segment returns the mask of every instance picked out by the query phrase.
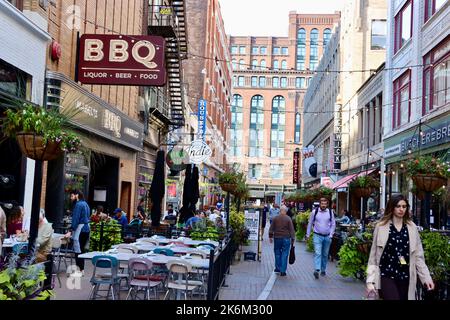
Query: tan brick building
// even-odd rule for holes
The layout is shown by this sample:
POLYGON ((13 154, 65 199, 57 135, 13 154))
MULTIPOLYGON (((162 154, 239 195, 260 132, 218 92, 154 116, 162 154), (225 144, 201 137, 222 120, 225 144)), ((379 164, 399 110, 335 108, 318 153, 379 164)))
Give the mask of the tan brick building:
POLYGON ((304 95, 326 45, 331 37, 331 31, 340 18, 340 13, 328 14, 299 14, 290 11, 288 37, 230 37, 230 44, 234 74, 233 78, 232 125, 230 144, 230 161, 239 164, 242 170, 247 173, 252 198, 260 198, 273 197, 276 192, 291 191, 297 187, 293 182, 293 156, 295 149, 302 147, 302 109, 304 95))

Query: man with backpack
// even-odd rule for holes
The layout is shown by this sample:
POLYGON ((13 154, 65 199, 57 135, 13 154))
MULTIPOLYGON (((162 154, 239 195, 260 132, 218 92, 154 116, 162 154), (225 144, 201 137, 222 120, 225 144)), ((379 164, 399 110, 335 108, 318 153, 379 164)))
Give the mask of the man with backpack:
POLYGON ((326 198, 321 198, 319 207, 313 210, 310 216, 306 236, 307 241, 311 233, 311 229, 313 228, 314 238, 313 238, 315 254, 314 255, 314 265, 315 267, 314 276, 317 280, 319 277, 319 271, 321 276, 326 276, 326 267, 328 260, 329 251, 332 239, 335 229, 335 219, 331 209, 328 206, 330 201, 326 198))

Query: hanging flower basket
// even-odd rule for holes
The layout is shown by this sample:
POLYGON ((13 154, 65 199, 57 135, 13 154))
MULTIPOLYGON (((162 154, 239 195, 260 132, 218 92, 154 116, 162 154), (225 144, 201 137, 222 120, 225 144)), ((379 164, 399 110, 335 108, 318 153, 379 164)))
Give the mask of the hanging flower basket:
POLYGON ((369 197, 372 194, 373 190, 374 189, 367 187, 362 187, 364 188, 358 187, 360 188, 353 188, 352 193, 358 198, 365 198, 369 197))
POLYGON ((418 191, 431 192, 435 191, 443 186, 447 185, 447 179, 444 178, 436 175, 418 174, 417 174, 412 177, 412 179, 418 191))
POLYGON ((234 193, 236 191, 237 185, 238 184, 234 184, 224 183, 225 184, 221 184, 220 186, 222 190, 227 192, 234 193))
POLYGON ((37 160, 46 161, 53 160, 59 157, 63 153, 60 147, 60 143, 53 141, 48 141, 44 145, 44 140, 43 136, 31 133, 20 132, 16 134, 16 139, 21 150, 23 154, 32 159, 37 160))

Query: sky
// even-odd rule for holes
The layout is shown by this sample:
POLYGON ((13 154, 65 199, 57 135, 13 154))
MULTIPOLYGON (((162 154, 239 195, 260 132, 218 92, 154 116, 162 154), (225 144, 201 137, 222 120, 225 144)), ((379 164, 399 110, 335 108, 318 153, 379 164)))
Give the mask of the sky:
POLYGON ((226 31, 227 34, 234 36, 288 36, 288 19, 290 11, 297 11, 297 13, 333 13, 340 10, 345 0, 219 0, 226 31))

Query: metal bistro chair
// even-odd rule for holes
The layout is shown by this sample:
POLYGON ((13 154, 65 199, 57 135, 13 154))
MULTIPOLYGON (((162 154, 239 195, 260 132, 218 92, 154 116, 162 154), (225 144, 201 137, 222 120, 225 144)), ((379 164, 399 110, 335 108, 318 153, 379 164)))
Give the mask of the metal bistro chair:
POLYGON ((100 291, 107 291, 105 290, 99 290, 101 285, 108 285, 108 292, 105 298, 108 298, 111 291, 112 300, 115 300, 116 294, 117 291, 117 296, 119 299, 119 290, 114 291, 114 287, 115 288, 119 289, 120 283, 120 279, 118 275, 118 266, 119 264, 117 258, 110 256, 102 255, 92 257, 92 263, 94 266, 94 270, 90 282, 92 284, 92 288, 89 297, 89 299, 95 300, 98 297, 103 297, 97 294, 100 291), (107 270, 105 272, 99 273, 99 269, 107 270))
POLYGON ((176 293, 178 291, 184 292, 185 300, 187 300, 187 292, 190 292, 192 299, 192 292, 202 284, 198 281, 190 280, 190 274, 192 270, 192 265, 186 261, 179 259, 174 260, 170 260, 166 263, 169 270, 168 280, 166 285, 167 291, 164 299, 165 301, 171 291, 176 293))
MULTIPOLYGON (((208 269, 201 268, 197 268, 197 273, 194 277, 200 281, 201 282, 200 293, 202 295, 206 298, 207 292, 207 288, 206 284, 207 284, 208 273, 208 269)), ((204 251, 196 250, 194 251, 189 252, 189 256, 193 258, 207 259, 207 255, 204 251)))
POLYGON ((157 299, 157 292, 156 287, 162 283, 161 281, 154 281, 151 273, 153 265, 151 261, 145 258, 134 258, 129 260, 129 282, 130 288, 127 295, 126 300, 130 297, 132 292, 134 291, 134 299, 136 299, 138 293, 142 288, 145 292, 144 298, 150 300, 150 289, 153 289, 155 295, 155 299, 157 299))
MULTIPOLYGON (((119 271, 120 271, 118 275, 121 280, 125 279, 126 283, 126 287, 120 288, 123 289, 128 290, 129 288, 129 272, 128 268, 129 264, 126 262, 119 261, 119 271)), ((116 249, 117 249, 117 252, 122 253, 124 253, 137 254, 139 250, 136 246, 127 244, 119 244, 116 249)))

